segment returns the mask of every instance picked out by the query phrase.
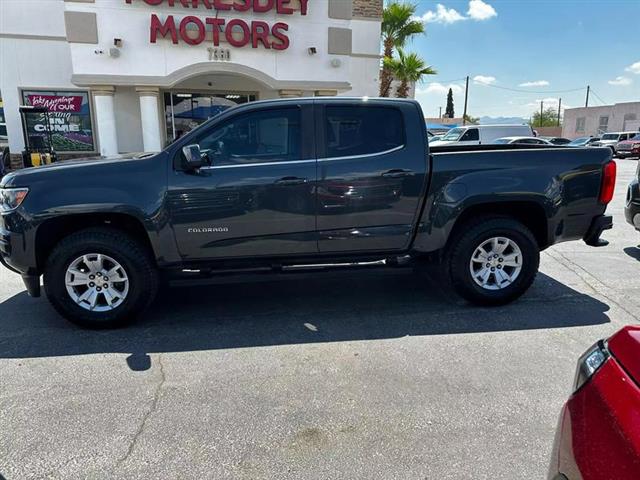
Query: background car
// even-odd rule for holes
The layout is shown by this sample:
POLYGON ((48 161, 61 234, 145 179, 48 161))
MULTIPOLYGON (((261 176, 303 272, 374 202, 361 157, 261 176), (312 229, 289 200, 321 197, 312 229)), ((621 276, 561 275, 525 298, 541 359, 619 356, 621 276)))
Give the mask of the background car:
POLYGON ((635 132, 616 132, 606 133, 602 135, 599 141, 594 143, 593 146, 605 146, 611 148, 614 155, 617 153, 617 146, 619 142, 625 141, 635 136, 639 132, 635 132))
POLYGON ((562 137, 552 137, 544 136, 542 137, 538 137, 546 140, 552 144, 557 145, 566 145, 572 142, 570 141, 572 140, 562 137))
POLYGON ((550 480, 633 480, 640 478, 640 359, 640 326, 627 326, 605 341, 601 340, 588 349, 579 359, 574 382, 574 392, 563 407, 556 433, 548 478, 550 480))
POLYGON ((504 137, 496 139, 491 143, 498 144, 515 144, 538 145, 553 145, 548 141, 538 137, 521 137, 513 136, 511 137, 504 137))
POLYGON ((640 158, 640 132, 633 137, 631 137, 627 140, 619 142, 616 148, 618 157, 621 158, 637 157, 640 158))
POLYGON ((600 141, 600 137, 596 137, 591 136, 587 137, 580 137, 575 139, 570 142, 567 146, 572 147, 582 147, 593 146, 595 143, 600 141))

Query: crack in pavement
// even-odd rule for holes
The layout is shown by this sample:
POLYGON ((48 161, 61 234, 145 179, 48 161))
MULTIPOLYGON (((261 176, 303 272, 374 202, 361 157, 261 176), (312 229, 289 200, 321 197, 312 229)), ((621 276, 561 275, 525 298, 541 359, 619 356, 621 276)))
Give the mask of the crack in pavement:
POLYGON ((620 303, 610 297, 605 293, 607 290, 612 288, 601 281, 580 265, 575 262, 558 250, 553 251, 557 256, 548 251, 545 253, 563 265, 572 272, 576 274, 592 291, 595 294, 603 297, 610 302, 615 305, 637 322, 640 322, 639 318, 620 303))
POLYGON ((157 358, 159 367, 160 378, 154 392, 150 407, 143 417, 129 444, 127 451, 123 457, 117 461, 116 467, 120 466, 126 462, 133 452, 139 439, 144 432, 147 423, 151 415, 157 410, 157 406, 159 401, 166 378, 162 361, 162 356, 160 353, 157 358))

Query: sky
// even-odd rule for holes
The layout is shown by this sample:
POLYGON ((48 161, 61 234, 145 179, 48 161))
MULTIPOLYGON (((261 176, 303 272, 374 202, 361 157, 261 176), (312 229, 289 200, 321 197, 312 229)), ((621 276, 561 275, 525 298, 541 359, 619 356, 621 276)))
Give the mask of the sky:
POLYGON ((427 117, 438 117, 439 107, 445 107, 448 87, 454 88, 455 116, 461 116, 464 103, 464 77, 470 76, 468 113, 473 116, 514 116, 528 118, 540 107, 540 101, 557 109, 559 97, 566 108, 585 106, 586 85, 591 85, 590 106, 610 104, 618 102, 640 101, 640 46, 638 32, 640 17, 640 0, 443 0, 439 1, 413 0, 417 4, 416 17, 425 23, 426 35, 413 39, 404 49, 418 53, 438 72, 417 85, 416 95, 427 117))

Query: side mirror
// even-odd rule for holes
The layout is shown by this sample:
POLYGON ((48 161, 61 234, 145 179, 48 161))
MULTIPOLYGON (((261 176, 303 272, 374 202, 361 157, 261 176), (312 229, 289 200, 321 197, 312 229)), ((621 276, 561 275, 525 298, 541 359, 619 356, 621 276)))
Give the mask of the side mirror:
POLYGON ((198 169, 202 167, 205 163, 202 157, 199 145, 197 144, 191 144, 193 145, 188 145, 182 148, 182 151, 186 161, 186 165, 191 169, 198 169))

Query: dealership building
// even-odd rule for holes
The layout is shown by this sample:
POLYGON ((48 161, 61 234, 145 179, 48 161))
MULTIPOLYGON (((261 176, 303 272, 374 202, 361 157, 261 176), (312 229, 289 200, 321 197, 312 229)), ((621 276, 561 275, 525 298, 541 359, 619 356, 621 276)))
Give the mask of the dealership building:
POLYGON ((14 160, 24 148, 24 135, 31 139, 43 135, 49 123, 54 149, 61 155, 109 155, 128 152, 157 151, 173 140, 224 109, 237 104, 256 100, 289 97, 340 95, 377 96, 380 55, 380 28, 383 0, 17 0, 0 2, 0 88, 9 146, 14 160), (19 110, 23 105, 44 106, 49 112, 23 124, 19 110))
POLYGON ((640 102, 626 102, 609 105, 591 107, 572 108, 564 110, 563 128, 562 133, 565 138, 575 138, 587 136, 599 136, 608 132, 617 132, 640 131, 640 102))

